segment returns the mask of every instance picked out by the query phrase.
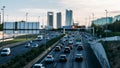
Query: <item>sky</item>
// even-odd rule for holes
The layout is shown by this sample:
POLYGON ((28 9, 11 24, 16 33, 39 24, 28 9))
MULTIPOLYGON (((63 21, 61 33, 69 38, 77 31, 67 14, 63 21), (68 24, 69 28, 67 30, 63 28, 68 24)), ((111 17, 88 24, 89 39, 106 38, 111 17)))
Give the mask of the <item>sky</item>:
MULTIPOLYGON (((106 16, 105 14, 105 10, 109 11, 108 12, 108 16, 114 16, 120 14, 120 7, 119 9, 120 5, 120 0, 0 0, 0 8, 2 8, 2 6, 6 6, 5 11, 5 21, 18 21, 25 20, 26 18, 26 13, 28 13, 28 21, 38 21, 38 16, 40 16, 39 20, 41 23, 41 25, 45 25, 46 24, 47 16, 47 12, 49 11, 53 11, 54 13, 54 18, 56 18, 56 12, 62 12, 62 25, 64 25, 65 19, 65 10, 68 9, 69 9, 73 10, 73 19, 75 22, 79 22, 79 25, 87 25, 91 24, 88 22, 91 21, 93 18, 92 14, 94 13, 94 18, 96 19, 101 17, 105 17, 106 16)), ((2 13, 1 9, 0 12, 2 13)), ((55 25, 54 26, 57 24, 55 23, 54 23, 55 25)), ((56 22, 56 20, 53 21, 56 22)))

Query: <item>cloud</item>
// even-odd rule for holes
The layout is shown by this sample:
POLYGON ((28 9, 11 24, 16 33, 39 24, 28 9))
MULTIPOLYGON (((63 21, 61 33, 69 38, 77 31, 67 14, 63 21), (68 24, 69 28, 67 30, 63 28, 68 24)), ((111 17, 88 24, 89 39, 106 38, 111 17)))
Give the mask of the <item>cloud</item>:
MULTIPOLYGON (((97 18, 100 17, 106 16, 105 15, 105 10, 106 8, 109 12, 115 10, 113 11, 118 10, 119 10, 120 3, 119 5, 120 1, 120 0, 61 0, 61 2, 64 6, 64 8, 72 9, 74 13, 74 19, 79 21, 82 23, 80 24, 85 24, 86 20, 87 17, 88 19, 90 15, 91 17, 93 12, 97 18)), ((112 17, 112 14, 108 14, 111 15, 112 17)))

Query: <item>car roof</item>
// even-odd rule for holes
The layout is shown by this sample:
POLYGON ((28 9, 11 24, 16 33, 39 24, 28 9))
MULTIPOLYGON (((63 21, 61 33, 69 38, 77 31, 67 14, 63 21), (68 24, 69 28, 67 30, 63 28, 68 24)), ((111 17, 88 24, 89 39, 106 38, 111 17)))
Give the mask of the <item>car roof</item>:
POLYGON ((70 47, 66 47, 64 48, 68 48, 70 47))
POLYGON ((59 47, 61 46, 57 46, 55 47, 59 47))
POLYGON ((52 57, 52 55, 47 55, 47 57, 52 57))
POLYGON ((82 56, 82 54, 76 54, 76 56, 82 56))
POLYGON ((60 56, 67 56, 65 54, 61 54, 60 56))
POLYGON ((36 63, 38 64, 34 64, 34 66, 42 66, 42 64, 36 63))

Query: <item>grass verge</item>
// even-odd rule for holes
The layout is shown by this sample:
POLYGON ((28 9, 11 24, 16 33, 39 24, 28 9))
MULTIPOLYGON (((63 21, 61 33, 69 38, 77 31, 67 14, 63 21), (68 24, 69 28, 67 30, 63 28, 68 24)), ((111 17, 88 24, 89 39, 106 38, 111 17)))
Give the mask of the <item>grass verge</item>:
MULTIPOLYGON (((5 45, 11 44, 19 42, 28 41, 26 39, 26 35, 21 35, 23 36, 19 36, 15 38, 14 39, 9 41, 5 41, 4 44, 5 45)), ((37 35, 27 35, 28 39, 33 40, 36 36, 37 35)), ((0 42, 0 44, 2 44, 2 42, 0 42)), ((2 45, 0 45, 1 48, 2 45)))

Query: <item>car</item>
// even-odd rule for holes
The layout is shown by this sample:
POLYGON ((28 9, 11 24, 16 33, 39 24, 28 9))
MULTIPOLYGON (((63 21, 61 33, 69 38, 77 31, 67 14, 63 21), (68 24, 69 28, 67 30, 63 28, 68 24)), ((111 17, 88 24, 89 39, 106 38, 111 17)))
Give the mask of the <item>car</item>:
POLYGON ((75 45, 77 46, 83 44, 81 42, 77 41, 76 41, 75 45))
POLYGON ((56 46, 55 49, 55 51, 60 51, 61 49, 61 47, 60 46, 56 46))
POLYGON ((65 47, 64 52, 65 53, 70 53, 70 47, 65 47))
POLYGON ((34 40, 39 41, 43 40, 43 35, 38 35, 36 39, 34 40))
POLYGON ((65 42, 67 41, 66 38, 63 38, 62 41, 65 42))
POLYGON ((77 50, 83 50, 83 46, 82 45, 78 45, 77 48, 77 50))
POLYGON ((61 54, 59 60, 61 62, 66 62, 67 60, 67 59, 65 54, 61 54))
POLYGON ((40 46, 36 43, 34 43, 30 45, 32 46, 30 47, 36 47, 40 46))
POLYGON ((32 68, 45 68, 43 65, 43 64, 36 63, 38 64, 34 64, 32 68))
POLYGON ((27 48, 31 46, 31 43, 26 43, 28 44, 25 44, 26 49, 27 48))
POLYGON ((73 44, 73 39, 71 39, 67 42, 70 44, 73 44))
POLYGON ((73 49, 73 45, 69 45, 70 49, 72 50, 73 49))
POLYGON ((52 62, 53 64, 54 60, 54 57, 51 55, 47 55, 46 59, 45 57, 45 62, 47 63, 51 63, 52 62))
POLYGON ((3 56, 10 55, 11 51, 10 48, 3 48, 1 51, 1 56, 3 56))
POLYGON ((47 37, 44 38, 47 40, 49 40, 51 38, 47 36, 47 37))
POLYGON ((60 46, 61 50, 63 46, 63 44, 61 43, 57 45, 60 46))
POLYGON ((83 55, 81 54, 76 54, 75 57, 75 61, 83 61, 83 55))

